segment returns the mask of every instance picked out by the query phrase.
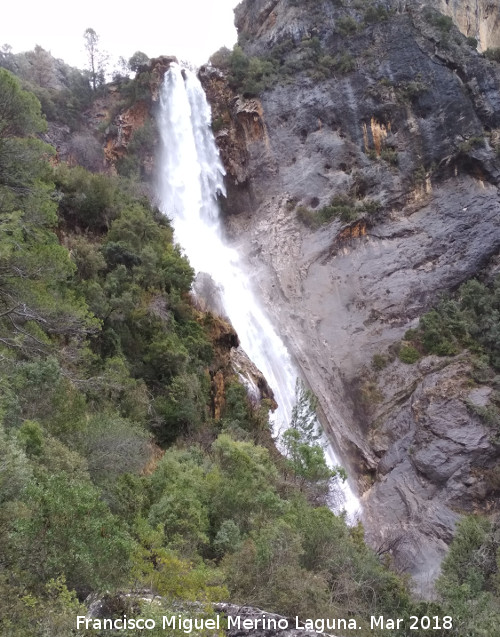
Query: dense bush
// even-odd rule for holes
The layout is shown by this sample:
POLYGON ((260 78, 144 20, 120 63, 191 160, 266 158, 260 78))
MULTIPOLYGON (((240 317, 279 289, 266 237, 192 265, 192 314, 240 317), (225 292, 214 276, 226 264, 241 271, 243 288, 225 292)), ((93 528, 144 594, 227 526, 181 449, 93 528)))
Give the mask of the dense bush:
POLYGON ((350 16, 344 16, 337 19, 335 27, 338 32, 343 35, 346 36, 354 34, 359 28, 359 26, 355 19, 350 16))
POLYGON ((245 95, 250 96, 257 95, 270 86, 275 76, 277 69, 277 64, 269 58, 249 57, 244 53, 240 46, 236 45, 229 57, 229 82, 231 86, 245 95))
POLYGON ((495 61, 500 62, 500 48, 489 48, 484 52, 484 56, 489 59, 495 61))
POLYGON ((385 7, 378 5, 374 6, 370 5, 366 10, 364 14, 364 21, 369 24, 387 20, 389 17, 389 13, 385 7))
POLYGON ((398 349, 398 356, 401 361, 408 364, 412 364, 416 362, 421 356, 418 350, 414 347, 410 345, 403 345, 398 349))
POLYGON ((431 8, 427 8, 424 12, 424 16, 428 23, 435 27, 441 31, 444 36, 449 33, 453 26, 453 21, 451 17, 443 15, 443 14, 431 8))
MULTIPOLYGON (((276 83, 285 83, 291 81, 297 73, 306 72, 316 81, 324 80, 337 74, 345 74, 353 71, 356 67, 355 59, 349 52, 345 51, 332 56, 325 52, 318 38, 314 37, 305 38, 299 43, 294 43, 291 39, 287 39, 275 45, 267 55, 259 57, 246 55, 241 46, 236 45, 232 52, 226 49, 222 49, 212 56, 211 63, 227 72, 230 85, 245 96, 256 96, 276 83)), ((357 25, 356 21, 341 22, 341 28, 348 29, 352 33, 352 24, 357 25)))
POLYGON ((16 74, 22 81, 23 87, 27 89, 37 97, 41 104, 42 111, 49 120, 68 125, 73 129, 77 128, 81 122, 83 110, 91 103, 92 95, 88 80, 84 73, 65 64, 60 60, 56 59, 47 51, 37 45, 32 51, 16 54, 4 49, 0 57, 0 66, 16 74))
POLYGON ((455 298, 442 300, 436 307, 421 318, 418 328, 407 334, 407 339, 413 342, 418 348, 422 348, 424 352, 443 356, 456 354, 464 348, 470 348, 473 352, 485 354, 495 371, 500 369, 500 339, 498 338, 500 310, 500 277, 496 277, 489 286, 473 279, 461 286, 455 298))
POLYGON ((422 94, 429 90, 429 85, 424 81, 420 73, 415 76, 414 80, 398 83, 395 88, 398 99, 403 102, 413 102, 422 94))
MULTIPOLYGON (((38 101, 7 72, 0 70, 0 138, 2 163, 0 189, 4 206, 0 227, 0 266, 2 273, 0 332, 0 387, 0 480, 2 484, 0 523, 0 584, 2 592, 0 627, 1 634, 67 635, 68 613, 78 606, 66 584, 82 597, 91 592, 132 584, 132 565, 145 540, 133 522, 148 502, 145 480, 138 475, 152 458, 151 428, 173 440, 187 423, 194 429, 210 417, 206 375, 213 348, 186 297, 194 272, 173 242, 170 225, 144 199, 131 193, 126 182, 60 164, 54 169, 46 162, 53 149, 28 136, 45 128, 38 101), (23 633, 30 607, 60 608, 60 626, 45 619, 34 629, 23 633), (163 418, 152 405, 170 399, 169 419, 163 418), (58 220, 64 230, 65 246, 61 245, 55 232, 58 220), (198 395, 189 413, 189 391, 198 386, 198 395), (10 604, 19 591, 28 603, 10 604), (74 228, 87 231, 73 235, 74 228)), ((172 558, 169 573, 190 570, 190 566, 172 558)))
POLYGON ((460 637, 471 635, 495 635, 498 631, 498 623, 500 619, 500 598, 498 592, 498 563, 497 559, 500 543, 498 520, 489 521, 482 517, 468 516, 460 522, 449 552, 442 565, 442 573, 437 582, 437 588, 444 606, 444 611, 453 618, 454 634, 460 637))
POLYGON ((298 219, 307 226, 314 229, 330 222, 335 219, 338 219, 344 223, 348 223, 353 221, 363 214, 373 214, 381 208, 379 202, 367 199, 362 201, 357 201, 346 195, 335 195, 331 200, 330 204, 322 207, 316 210, 312 210, 304 206, 299 206, 296 211, 298 219))
POLYGON ((397 151, 393 148, 387 147, 382 147, 380 154, 381 159, 394 166, 397 166, 399 159, 397 151))

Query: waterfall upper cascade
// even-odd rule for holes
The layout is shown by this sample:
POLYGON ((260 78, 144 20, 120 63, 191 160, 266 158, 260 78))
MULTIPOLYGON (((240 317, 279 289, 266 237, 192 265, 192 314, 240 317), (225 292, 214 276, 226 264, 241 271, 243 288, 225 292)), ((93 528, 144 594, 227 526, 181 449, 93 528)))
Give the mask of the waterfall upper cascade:
MULTIPOLYGON (((238 253, 224 241, 217 199, 218 195, 225 194, 223 178, 225 174, 211 130, 211 110, 196 74, 173 64, 165 75, 160 98, 159 125, 162 143, 159 192, 161 211, 172 219, 176 238, 196 271, 208 273, 219 288, 224 310, 238 334, 242 348, 264 375, 274 393, 278 408, 273 416, 273 422, 276 429, 289 423, 295 398, 296 379, 299 375, 283 342, 257 301, 238 253)), ((339 483, 335 498, 338 509, 345 509, 349 518, 354 519, 360 504, 348 484, 339 483)), ((325 450, 330 467, 339 464, 331 447, 328 443, 325 450)))

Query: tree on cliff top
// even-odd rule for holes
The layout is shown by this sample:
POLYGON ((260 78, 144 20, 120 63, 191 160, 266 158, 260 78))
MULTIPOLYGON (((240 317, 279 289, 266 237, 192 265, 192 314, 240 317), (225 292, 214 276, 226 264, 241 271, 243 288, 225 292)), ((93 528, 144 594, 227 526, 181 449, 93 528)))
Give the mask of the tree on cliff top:
POLYGON ((104 83, 105 79, 105 71, 107 56, 101 49, 99 45, 99 37, 93 28, 87 28, 84 33, 85 47, 88 58, 90 81, 93 91, 96 91, 96 88, 104 83))
POLYGON ((131 57, 128 61, 128 68, 133 72, 137 72, 141 66, 147 65, 149 61, 149 57, 145 53, 141 51, 136 51, 131 57))

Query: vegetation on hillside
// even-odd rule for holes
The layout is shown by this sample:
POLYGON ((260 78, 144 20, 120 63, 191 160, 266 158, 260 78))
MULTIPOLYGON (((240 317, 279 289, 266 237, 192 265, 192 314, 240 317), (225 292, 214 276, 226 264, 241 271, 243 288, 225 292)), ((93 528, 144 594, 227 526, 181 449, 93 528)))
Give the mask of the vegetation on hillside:
MULTIPOLYGON (((137 182, 52 162, 54 150, 36 137, 46 128, 39 101, 8 70, 0 69, 0 512, 0 633, 6 637, 66 637, 85 633, 76 629, 75 617, 86 613, 82 603, 90 593, 148 589, 163 597, 167 610, 182 601, 202 604, 227 599, 294 616, 356 618, 360 635, 370 635, 369 615, 406 618, 406 629, 392 634, 406 636, 411 614, 466 617, 455 634, 468 636, 470 603, 484 610, 497 603, 497 561, 489 558, 483 579, 463 581, 462 565, 472 563, 481 569, 484 546, 497 550, 487 526, 469 542, 460 531, 440 580, 440 604, 417 604, 410 596, 405 578, 391 571, 389 565, 364 544, 362 526, 350 527, 326 506, 327 483, 332 478, 311 425, 312 395, 299 386, 297 408, 285 438, 286 456, 279 455, 271 444, 265 405, 255 410, 236 378, 226 378, 225 405, 220 418, 215 418, 210 374, 223 364, 215 337, 221 320, 193 309, 189 295, 194 272, 173 241, 169 221, 143 197, 137 182)), ((158 610, 131 602, 126 613, 153 616, 158 610)), ((421 630, 410 634, 445 635, 447 631, 421 630)), ((478 622, 492 615, 481 611, 478 622)))
POLYGON ((92 98, 92 91, 85 73, 69 66, 60 60, 56 59, 47 51, 38 45, 33 50, 15 55, 6 44, 0 52, 0 66, 16 75, 21 81, 23 87, 36 95, 40 102, 45 115, 52 121, 68 125, 73 129, 77 128, 81 121, 83 111, 89 106, 92 98))
POLYGON ((273 47, 270 53, 264 56, 247 56, 240 44, 235 45, 232 51, 226 48, 222 48, 211 57, 211 64, 228 72, 228 83, 233 89, 248 97, 256 96, 277 83, 285 83, 290 81, 298 72, 305 71, 316 81, 330 77, 340 76, 355 70, 356 66, 354 58, 347 52, 343 52, 333 57, 325 53, 318 37, 306 38, 297 44, 290 39, 285 40, 273 47))
POLYGON ((405 338, 412 343, 417 350, 426 354, 436 354, 442 356, 455 355, 466 348, 483 357, 497 373, 500 369, 500 341, 499 337, 500 315, 500 278, 498 275, 489 285, 473 279, 463 284, 455 297, 442 299, 435 308, 421 318, 417 329, 408 331, 405 338))
POLYGON ((342 194, 333 196, 329 204, 314 210, 303 206, 298 206, 296 210, 297 217, 303 224, 312 229, 316 229, 337 219, 344 223, 349 223, 364 215, 369 215, 374 214, 380 210, 381 206, 379 202, 371 199, 358 200, 346 194, 342 194))
MULTIPOLYGON (((416 363, 422 356, 432 354, 440 356, 454 356, 466 350, 470 355, 472 367, 470 382, 474 384, 485 384, 492 388, 487 405, 480 407, 471 403, 467 406, 492 428, 492 440, 498 440, 500 435, 500 385, 498 373, 500 369, 500 276, 496 275, 488 284, 472 279, 463 284, 454 296, 442 298, 436 307, 420 318, 418 327, 407 331, 398 351, 398 357, 404 362, 410 364, 416 363)), ((497 480, 496 471, 493 480, 497 480)))
MULTIPOLYGON (((38 100, 6 70, 0 70, 1 219, 0 224, 0 352, 2 367, 0 374, 0 474, 2 502, 0 524, 2 609, 0 623, 2 635, 76 635, 74 614, 89 593, 146 586, 168 599, 209 600, 230 598, 265 603, 283 612, 292 612, 301 586, 310 581, 321 591, 322 609, 328 609, 328 592, 340 578, 346 582, 359 578, 358 568, 332 572, 320 578, 324 564, 303 525, 313 513, 325 522, 323 544, 331 526, 343 531, 330 539, 332 556, 340 540, 350 542, 352 556, 367 549, 356 544, 344 522, 325 508, 313 509, 307 498, 322 502, 319 488, 330 476, 316 451, 310 455, 303 435, 289 435, 290 461, 273 461, 269 450, 256 444, 268 426, 264 411, 255 411, 233 379, 222 418, 213 420, 210 378, 215 356, 210 334, 217 319, 194 311, 188 298, 194 272, 173 242, 170 224, 138 192, 133 183, 61 164, 51 165, 52 149, 35 138, 46 127, 38 100), (265 574, 273 572, 276 586, 269 588, 265 574), (247 566, 248 580, 241 576, 241 563, 247 566)), ((365 586, 371 588, 383 569, 373 555, 365 586)), ((297 418, 293 430, 301 431, 297 418)))

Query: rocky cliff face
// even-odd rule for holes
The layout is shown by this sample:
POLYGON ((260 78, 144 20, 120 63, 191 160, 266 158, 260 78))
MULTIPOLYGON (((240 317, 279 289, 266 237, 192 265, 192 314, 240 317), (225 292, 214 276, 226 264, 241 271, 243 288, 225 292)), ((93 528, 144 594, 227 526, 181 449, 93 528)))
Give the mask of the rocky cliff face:
POLYGON ((389 4, 376 15, 367 13, 367 3, 331 1, 298 3, 291 0, 242 1, 235 13, 241 41, 248 55, 271 56, 280 61, 275 81, 258 99, 246 99, 231 92, 220 72, 205 72, 204 82, 215 113, 223 124, 216 135, 228 173, 227 227, 255 272, 255 283, 311 386, 319 396, 324 423, 363 496, 365 522, 371 544, 392 553, 398 565, 412 574, 421 593, 428 594, 459 512, 489 508, 493 490, 485 477, 498 461, 498 449, 485 426, 466 406, 467 401, 487 401, 488 387, 476 394, 466 381, 468 361, 428 358, 415 367, 394 360, 381 372, 372 370, 373 355, 386 353, 439 297, 494 263, 500 246, 499 164, 497 151, 500 138, 500 64, 483 59, 441 15, 413 2, 389 4), (355 211, 348 221, 335 218, 326 224, 310 222, 337 195, 355 211))
POLYGON ((57 160, 65 161, 72 165, 80 165, 94 172, 119 173, 127 175, 127 160, 135 160, 133 168, 139 173, 143 181, 150 183, 154 177, 154 159, 157 149, 158 137, 154 116, 155 105, 158 101, 163 78, 171 63, 177 62, 176 56, 162 56, 151 60, 140 68, 133 80, 119 80, 102 87, 82 115, 82 121, 74 131, 69 126, 49 120, 47 133, 43 138, 57 149, 57 160))
POLYGON ((479 50, 483 51, 489 48, 495 48, 500 46, 500 8, 497 2, 493 0, 473 0, 465 2, 464 0, 435 0, 432 2, 427 2, 442 13, 452 18, 454 22, 463 34, 469 37, 474 37, 478 42, 479 50))
MULTIPOLYGON (((317 29, 314 19, 309 20, 300 8, 301 2, 283 2, 279 0, 257 0, 249 6, 249 2, 242 2, 235 10, 237 30, 248 38, 247 47, 255 52, 265 43, 279 40, 285 37, 302 37, 310 28, 317 29), (282 19, 286 14, 286 20, 282 19)), ((500 8, 496 0, 385 0, 378 5, 399 12, 427 7, 432 7, 446 16, 451 17, 458 28, 465 36, 475 38, 481 51, 500 46, 500 8)), ((346 2, 320 2, 306 3, 313 14, 319 7, 327 24, 335 22, 336 9, 343 8, 366 9, 370 2, 346 2)))

